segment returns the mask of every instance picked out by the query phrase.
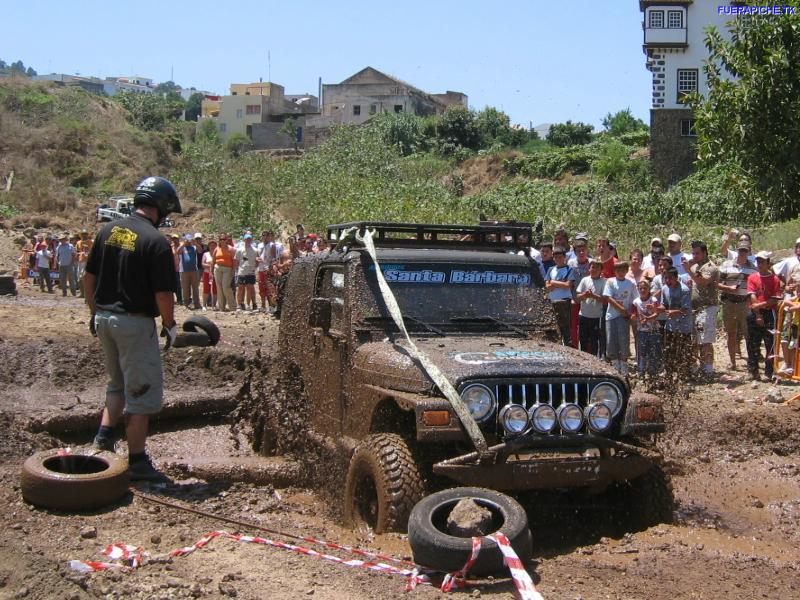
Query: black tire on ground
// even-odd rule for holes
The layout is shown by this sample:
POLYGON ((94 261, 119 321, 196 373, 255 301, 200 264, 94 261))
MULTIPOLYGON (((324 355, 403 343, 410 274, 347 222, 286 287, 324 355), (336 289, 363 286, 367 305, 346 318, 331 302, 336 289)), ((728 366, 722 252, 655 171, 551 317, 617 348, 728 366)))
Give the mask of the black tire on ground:
MULTIPOLYGON (((440 491, 423 498, 412 510, 408 524, 408 539, 416 563, 443 572, 453 572, 462 569, 471 555, 472 547, 471 538, 453 536, 447 532, 447 518, 454 507, 462 498, 473 498, 477 504, 491 510, 494 520, 492 533, 499 530, 506 536, 523 564, 532 558, 532 539, 525 510, 516 500, 499 492, 482 488, 462 487, 440 491)), ((484 539, 476 563, 469 569, 469 574, 483 576, 504 572, 504 563, 502 553, 495 542, 484 539)))
POLYGON ((129 477, 127 460, 111 452, 90 450, 85 453, 77 453, 59 457, 57 448, 35 453, 25 461, 21 475, 21 490, 24 499, 34 505, 61 510, 87 510, 97 508, 111 504, 123 497, 128 491, 129 477))
POLYGON ((172 346, 176 348, 189 347, 206 347, 211 345, 211 342, 208 336, 205 332, 185 332, 178 332, 172 346))
POLYGON ((15 280, 13 276, 0 276, 0 295, 16 295, 16 287, 15 280))
POLYGON ((393 531, 405 531, 411 509, 423 496, 425 491, 423 479, 406 442, 400 435, 382 433, 369 435, 356 449, 350 461, 345 484, 344 511, 345 522, 356 527, 365 523, 377 533, 393 531))
POLYGON ((182 329, 186 332, 195 332, 199 329, 206 333, 210 341, 210 346, 216 346, 220 339, 220 331, 216 324, 206 317, 198 315, 192 315, 183 322, 182 329))
POLYGON ((671 483, 669 478, 660 467, 654 466, 644 474, 633 480, 619 484, 616 500, 620 512, 626 519, 626 525, 637 530, 647 528, 662 523, 670 523, 673 519, 675 504, 671 483))

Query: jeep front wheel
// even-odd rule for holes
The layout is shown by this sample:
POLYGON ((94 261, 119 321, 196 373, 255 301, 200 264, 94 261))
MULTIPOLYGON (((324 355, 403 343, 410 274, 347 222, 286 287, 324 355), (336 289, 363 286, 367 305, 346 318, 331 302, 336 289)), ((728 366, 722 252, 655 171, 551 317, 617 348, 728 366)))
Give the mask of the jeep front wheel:
POLYGON ((406 530, 409 515, 413 507, 424 495, 424 483, 407 443, 400 435, 384 433, 370 435, 357 447, 350 462, 345 485, 344 512, 345 522, 355 527, 366 525, 377 533, 406 530))

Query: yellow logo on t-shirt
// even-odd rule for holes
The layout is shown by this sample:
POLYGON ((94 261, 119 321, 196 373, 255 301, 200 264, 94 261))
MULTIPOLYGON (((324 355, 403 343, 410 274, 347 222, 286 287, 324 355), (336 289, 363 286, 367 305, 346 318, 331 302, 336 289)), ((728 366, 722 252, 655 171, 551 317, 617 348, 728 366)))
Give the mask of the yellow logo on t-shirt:
POLYGON ((117 226, 113 227, 110 235, 106 241, 106 245, 118 247, 133 252, 135 249, 135 243, 138 237, 138 234, 131 230, 123 227, 117 226))

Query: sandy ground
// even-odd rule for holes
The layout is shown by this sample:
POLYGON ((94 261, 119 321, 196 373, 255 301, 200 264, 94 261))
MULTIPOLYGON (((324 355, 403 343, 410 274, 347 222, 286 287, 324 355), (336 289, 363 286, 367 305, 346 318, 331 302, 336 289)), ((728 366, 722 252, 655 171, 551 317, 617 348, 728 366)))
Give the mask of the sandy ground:
MULTIPOLYGON (((43 294, 23 283, 17 298, 0 297, 0 518, 4 525, 0 541, 0 598, 177 598, 200 597, 274 598, 430 598, 442 593, 425 585, 406 593, 403 578, 344 567, 279 549, 218 539, 194 554, 127 573, 107 572, 84 575, 68 569, 69 559, 100 560, 99 549, 118 541, 141 546, 155 556, 197 541, 205 532, 222 529, 256 535, 260 532, 157 505, 135 495, 94 513, 68 514, 35 508, 22 501, 18 477, 25 457, 42 448, 89 443, 92 430, 53 432, 54 426, 80 412, 91 422, 102 406, 104 378, 98 343, 88 335, 86 311, 79 299, 43 294)), ((613 507, 578 503, 570 495, 544 494, 522 498, 530 517, 535 547, 534 577, 545 599, 668 598, 800 598, 800 406, 761 402, 771 385, 746 383, 740 370, 741 381, 719 381, 698 386, 687 396, 669 398, 676 412, 662 441, 678 504, 674 522, 635 532, 609 518, 613 507)), ((212 458, 220 462, 256 461, 242 436, 233 433, 224 417, 213 413, 158 423, 149 443, 154 459, 176 478, 175 486, 150 492, 191 507, 294 534, 310 535, 408 558, 410 552, 404 536, 352 532, 339 524, 334 500, 309 489, 198 479, 187 466, 212 458)), ((277 323, 265 314, 211 314, 223 330, 223 343, 213 349, 172 349, 165 361, 167 402, 179 403, 188 398, 235 399, 257 349, 268 355, 275 346, 277 323)), ((513 587, 507 579, 485 581, 456 595, 513 598, 513 587)), ((792 384, 777 387, 786 399, 800 392, 792 384)), ((189 313, 179 308, 179 322, 189 313)))

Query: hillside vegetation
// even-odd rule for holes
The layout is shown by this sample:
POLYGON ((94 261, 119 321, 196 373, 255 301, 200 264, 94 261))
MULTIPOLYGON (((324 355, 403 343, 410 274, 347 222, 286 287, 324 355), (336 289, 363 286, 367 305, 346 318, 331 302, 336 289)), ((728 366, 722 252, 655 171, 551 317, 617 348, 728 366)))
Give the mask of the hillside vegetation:
POLYGON ((90 94, 79 88, 72 87, 62 88, 20 79, 7 79, 0 82, 0 184, 14 172, 13 182, 10 192, 0 192, 0 209, 5 215, 37 213, 67 216, 87 213, 95 203, 111 195, 128 192, 145 173, 168 173, 175 163, 174 149, 164 134, 144 131, 131 125, 127 113, 117 102, 90 94))

